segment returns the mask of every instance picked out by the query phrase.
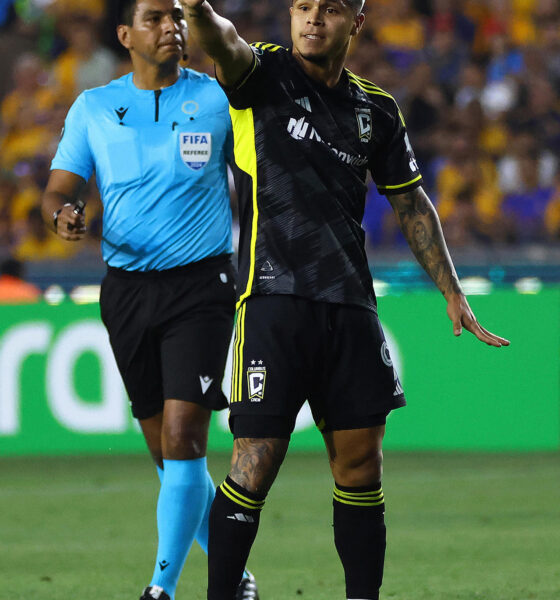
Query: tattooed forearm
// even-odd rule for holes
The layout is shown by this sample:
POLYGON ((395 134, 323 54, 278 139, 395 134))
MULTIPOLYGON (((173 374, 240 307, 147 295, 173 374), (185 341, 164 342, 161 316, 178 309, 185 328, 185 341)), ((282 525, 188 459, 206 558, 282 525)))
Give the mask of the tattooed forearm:
POLYGON ((410 192, 389 197, 401 228, 409 245, 419 262, 438 287, 444 296, 461 292, 460 284, 446 245, 438 216, 432 204, 422 188, 418 188, 410 192))
POLYGON ((237 438, 234 443, 230 477, 237 483, 249 491, 266 494, 274 481, 288 448, 288 440, 278 439, 265 439, 237 438))

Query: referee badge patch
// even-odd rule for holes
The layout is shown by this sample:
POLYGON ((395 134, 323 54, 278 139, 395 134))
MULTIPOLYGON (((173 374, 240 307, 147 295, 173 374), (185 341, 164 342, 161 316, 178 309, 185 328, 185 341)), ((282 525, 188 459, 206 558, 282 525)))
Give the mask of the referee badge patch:
POLYGON ((185 132, 180 134, 180 153, 184 164, 194 171, 199 170, 206 166, 211 157, 212 151, 212 137, 211 133, 197 133, 185 132))
POLYGON ((266 367, 262 365, 263 361, 255 361, 253 360, 247 370, 248 397, 251 402, 261 402, 264 398, 264 394, 266 378, 266 367))

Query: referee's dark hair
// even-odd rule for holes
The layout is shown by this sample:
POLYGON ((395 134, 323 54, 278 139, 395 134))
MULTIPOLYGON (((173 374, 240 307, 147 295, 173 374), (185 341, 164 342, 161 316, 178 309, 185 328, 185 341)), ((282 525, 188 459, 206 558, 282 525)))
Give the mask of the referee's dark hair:
POLYGON ((137 0, 118 0, 117 5, 117 25, 123 25, 132 26, 133 22, 134 16, 136 9, 137 0))

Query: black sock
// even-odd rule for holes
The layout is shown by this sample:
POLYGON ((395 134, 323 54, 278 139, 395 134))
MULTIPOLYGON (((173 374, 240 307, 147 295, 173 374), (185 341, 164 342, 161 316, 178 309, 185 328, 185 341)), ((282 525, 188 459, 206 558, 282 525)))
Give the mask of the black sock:
POLYGON ((208 567, 208 600, 234 600, 250 551, 258 530, 260 512, 265 502, 265 497, 249 492, 228 477, 217 489, 216 495, 211 508, 209 522, 208 567))
POLYGON ((382 581, 386 541, 384 518, 384 500, 381 484, 377 483, 371 486, 358 488, 343 487, 336 484, 334 489, 333 510, 335 544, 345 571, 346 589, 347 599, 357 599, 378 600, 382 581))

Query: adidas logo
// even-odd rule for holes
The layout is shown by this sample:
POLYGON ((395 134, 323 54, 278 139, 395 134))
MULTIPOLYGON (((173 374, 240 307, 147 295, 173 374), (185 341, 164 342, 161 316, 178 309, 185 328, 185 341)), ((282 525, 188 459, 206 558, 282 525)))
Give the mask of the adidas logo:
POLYGON ((227 515, 227 519, 235 520, 237 521, 249 523, 255 523, 254 518, 250 515, 245 515, 241 513, 236 513, 236 514, 228 516, 227 515))
POLYGON ((296 104, 297 104, 309 112, 312 112, 310 102, 308 97, 302 97, 304 98, 297 99, 295 100, 296 104))

